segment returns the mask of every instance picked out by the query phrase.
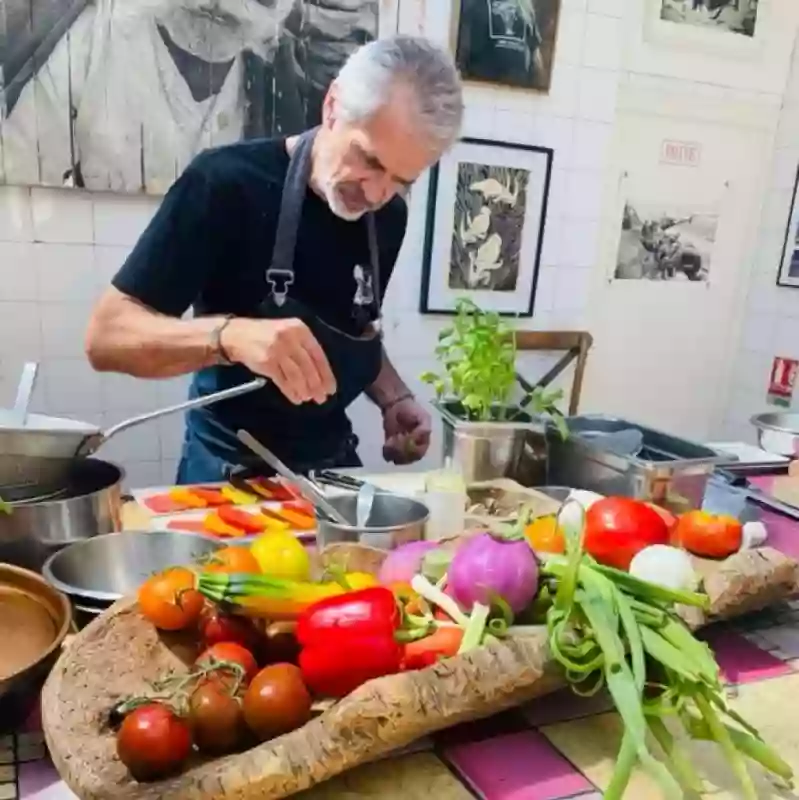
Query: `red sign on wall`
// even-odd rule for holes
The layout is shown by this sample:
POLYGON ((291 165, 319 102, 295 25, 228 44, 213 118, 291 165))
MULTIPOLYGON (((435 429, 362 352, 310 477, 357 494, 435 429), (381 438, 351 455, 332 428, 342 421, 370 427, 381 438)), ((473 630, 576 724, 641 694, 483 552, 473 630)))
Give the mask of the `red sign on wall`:
POLYGON ((783 407, 790 407, 799 364, 799 360, 780 357, 774 357, 769 386, 767 399, 770 404, 783 407))

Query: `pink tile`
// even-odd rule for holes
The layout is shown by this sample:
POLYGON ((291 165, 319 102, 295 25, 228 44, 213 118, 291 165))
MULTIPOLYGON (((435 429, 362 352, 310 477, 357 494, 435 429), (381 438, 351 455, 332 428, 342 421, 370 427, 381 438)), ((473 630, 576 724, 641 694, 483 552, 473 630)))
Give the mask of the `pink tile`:
POLYGON ((594 789, 591 783, 582 775, 537 731, 527 730, 481 741, 457 745, 445 750, 444 755, 460 774, 484 800, 559 800, 594 789))
POLYGON ((45 759, 18 765, 18 774, 19 794, 20 800, 26 800, 54 785, 59 784, 61 779, 49 759, 45 759))
POLYGON ((702 636, 712 648, 725 679, 730 683, 743 684, 780 676, 792 672, 788 666, 773 655, 758 647, 739 634, 724 628, 718 628, 707 632, 702 636))
POLYGON ((591 697, 580 697, 570 689, 565 689, 560 691, 538 698, 522 708, 521 712, 528 723, 534 727, 541 727, 547 725, 579 719, 603 713, 614 708, 612 700, 607 693, 601 692, 591 697))
POLYGON ((761 513, 761 520, 766 527, 768 536, 766 544, 789 557, 799 560, 799 522, 781 514, 763 509, 761 513))

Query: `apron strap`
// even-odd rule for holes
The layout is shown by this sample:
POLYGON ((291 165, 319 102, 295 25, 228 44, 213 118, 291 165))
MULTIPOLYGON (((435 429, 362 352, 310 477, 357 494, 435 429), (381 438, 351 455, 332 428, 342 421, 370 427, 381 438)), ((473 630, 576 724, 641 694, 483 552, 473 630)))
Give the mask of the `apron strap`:
POLYGON ((282 192, 281 205, 271 263, 266 272, 266 279, 270 287, 272 298, 278 307, 284 304, 290 287, 294 282, 294 256, 303 203, 307 192, 312 163, 311 155, 313 144, 318 128, 314 128, 300 135, 290 159, 282 192))

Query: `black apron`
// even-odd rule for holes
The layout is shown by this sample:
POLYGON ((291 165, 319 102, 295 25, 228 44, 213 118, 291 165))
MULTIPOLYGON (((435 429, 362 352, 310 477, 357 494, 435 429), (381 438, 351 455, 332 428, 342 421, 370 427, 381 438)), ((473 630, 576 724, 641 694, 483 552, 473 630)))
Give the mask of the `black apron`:
MULTIPOLYGON (((353 336, 329 324, 290 294, 294 279, 294 258, 297 234, 311 171, 311 152, 317 130, 311 130, 301 135, 291 156, 285 180, 271 263, 265 274, 268 293, 258 308, 256 316, 267 319, 299 318, 308 326, 324 351, 337 382, 337 392, 322 404, 310 402, 295 406, 271 381, 259 392, 187 413, 186 433, 177 482, 182 484, 225 480, 237 467, 267 475, 270 471, 240 443, 234 434, 238 428, 246 428, 295 471, 359 466, 357 442, 345 413, 346 408, 376 381, 382 366, 382 341, 378 324, 380 299, 378 252, 375 221, 371 213, 364 216, 371 260, 363 283, 368 289, 365 306, 352 308, 361 314, 356 320, 363 329, 362 336, 353 336), (252 410, 255 405, 258 413, 254 417, 252 410)), ((213 367, 196 375, 190 394, 196 396, 252 379, 249 371, 240 364, 229 367, 213 367)))

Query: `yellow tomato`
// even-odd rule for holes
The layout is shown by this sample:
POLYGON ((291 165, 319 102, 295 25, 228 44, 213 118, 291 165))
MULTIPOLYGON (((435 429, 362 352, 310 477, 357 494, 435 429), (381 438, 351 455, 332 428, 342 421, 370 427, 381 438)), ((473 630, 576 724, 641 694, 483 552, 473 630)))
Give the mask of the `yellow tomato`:
POLYGON ((559 527, 555 515, 538 517, 525 527, 524 534, 531 547, 537 552, 548 553, 565 553, 565 542, 563 534, 559 527))
POLYGON ((258 562, 263 573, 267 576, 303 582, 310 580, 311 565, 309 555, 305 548, 295 535, 287 531, 271 530, 258 536, 251 546, 251 551, 258 562))

